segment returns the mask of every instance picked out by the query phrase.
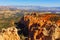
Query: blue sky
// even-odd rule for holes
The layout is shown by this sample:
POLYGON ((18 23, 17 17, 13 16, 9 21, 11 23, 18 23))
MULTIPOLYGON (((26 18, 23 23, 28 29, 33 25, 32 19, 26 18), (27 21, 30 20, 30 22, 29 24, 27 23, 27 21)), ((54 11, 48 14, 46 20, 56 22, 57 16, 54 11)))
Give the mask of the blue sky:
POLYGON ((60 7, 60 0, 0 0, 0 6, 9 6, 10 5, 15 6, 13 5, 17 6, 18 4, 18 6, 23 5, 29 6, 30 5, 35 6, 39 6, 52 7, 60 7))

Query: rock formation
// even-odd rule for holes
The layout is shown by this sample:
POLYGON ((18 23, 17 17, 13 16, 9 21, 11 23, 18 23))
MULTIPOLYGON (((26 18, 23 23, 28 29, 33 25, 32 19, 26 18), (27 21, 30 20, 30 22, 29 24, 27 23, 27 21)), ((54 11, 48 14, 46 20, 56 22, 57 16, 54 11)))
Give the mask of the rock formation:
MULTIPOLYGON (((52 35, 56 35, 55 34, 56 29, 55 31, 56 27, 59 27, 60 26, 60 22, 59 19, 60 21, 60 16, 56 14, 43 14, 31 13, 33 14, 25 15, 24 16, 22 19, 23 20, 21 20, 16 24, 20 24, 20 23, 26 26, 23 27, 27 27, 28 31, 27 29, 28 35, 28 40, 53 40, 54 39, 52 35)), ((20 28, 22 27, 20 26, 19 26, 20 28)), ((25 31, 25 33, 26 33, 26 32, 25 31)), ((60 38, 59 37, 59 39, 60 39, 60 38)))
POLYGON ((1 33, 0 34, 0 40, 20 40, 20 38, 17 32, 18 30, 14 27, 10 27, 6 29, 2 29, 1 33))
MULTIPOLYGON (((60 22, 58 22, 58 19, 57 18, 58 18, 57 16, 59 15, 55 15, 55 14, 47 14, 45 15, 45 14, 42 15, 42 14, 40 15, 40 14, 36 14, 36 13, 33 14, 32 15, 26 15, 24 16, 24 21, 26 21, 26 23, 25 24, 27 24, 28 21, 28 30, 29 30, 29 40, 48 40, 48 37, 49 39, 52 40, 52 38, 51 38, 53 34, 53 29, 55 31, 54 28, 55 28, 54 22, 56 23, 58 23, 57 25, 59 24, 60 27, 60 24, 59 23, 60 23, 60 22), (53 21, 50 20, 50 18, 53 18, 52 20, 53 20, 53 21), (54 19, 54 17, 57 17, 57 18, 54 19), (57 20, 57 21, 54 21, 54 20, 57 20), (46 28, 46 30, 44 28, 46 28), (54 19, 54 20, 53 19, 54 19), (54 27, 53 26, 54 26, 54 27), (53 27, 53 28, 52 27, 53 27), (48 31, 49 30, 49 31, 48 31), (50 34, 49 33, 50 33, 50 34), (47 37, 47 38, 46 38, 47 37)), ((60 17, 60 16, 59 16, 60 17)))

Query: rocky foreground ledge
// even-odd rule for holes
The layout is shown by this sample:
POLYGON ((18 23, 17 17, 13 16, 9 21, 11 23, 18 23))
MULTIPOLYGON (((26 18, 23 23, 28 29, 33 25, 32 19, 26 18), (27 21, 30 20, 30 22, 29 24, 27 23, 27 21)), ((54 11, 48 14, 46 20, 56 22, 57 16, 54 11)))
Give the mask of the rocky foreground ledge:
POLYGON ((14 27, 10 27, 6 29, 2 29, 2 31, 0 33, 0 40, 20 40, 20 38, 17 32, 18 30, 14 27))

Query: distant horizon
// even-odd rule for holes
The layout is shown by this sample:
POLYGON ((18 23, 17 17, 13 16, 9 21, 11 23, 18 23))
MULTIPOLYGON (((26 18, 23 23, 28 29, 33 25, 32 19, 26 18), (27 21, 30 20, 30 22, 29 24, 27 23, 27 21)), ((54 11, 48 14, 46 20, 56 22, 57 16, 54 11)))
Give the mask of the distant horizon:
MULTIPOLYGON (((11 7, 15 6, 19 7, 17 6, 25 6, 28 7, 29 6, 36 7, 34 6, 39 7, 49 7, 47 6, 42 6, 30 5, 0 5, 0 7, 3 6, 3 7, 7 7, 11 6, 11 7)), ((52 6, 55 7, 60 7, 60 6, 52 6)))
POLYGON ((30 5, 34 6, 38 6, 49 7, 60 7, 60 0, 0 0, 0 6, 32 6, 30 5))

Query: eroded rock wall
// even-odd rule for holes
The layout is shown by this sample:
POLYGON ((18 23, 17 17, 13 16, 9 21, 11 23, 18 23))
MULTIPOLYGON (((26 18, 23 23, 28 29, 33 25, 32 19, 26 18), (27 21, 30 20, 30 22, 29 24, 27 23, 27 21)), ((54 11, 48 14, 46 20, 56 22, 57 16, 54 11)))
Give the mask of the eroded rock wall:
POLYGON ((1 33, 0 34, 0 40, 20 40, 20 38, 17 32, 18 30, 14 27, 10 27, 6 29, 2 29, 1 33))
POLYGON ((28 38, 29 36, 28 40, 53 40, 52 37, 53 34, 55 30, 55 28, 60 26, 60 21, 59 23, 60 18, 59 20, 60 16, 59 15, 53 14, 48 14, 44 15, 46 14, 40 14, 42 15, 35 13, 31 14, 33 15, 29 14, 31 15, 25 15, 24 18, 25 24, 29 25, 27 26, 28 28, 29 34, 28 38), (57 20, 57 18, 58 18, 58 19, 57 20), (28 23, 27 24, 27 22, 28 22, 28 23), (56 25, 58 26, 55 26, 56 25), (48 30, 49 30, 49 31, 48 32, 48 30))

